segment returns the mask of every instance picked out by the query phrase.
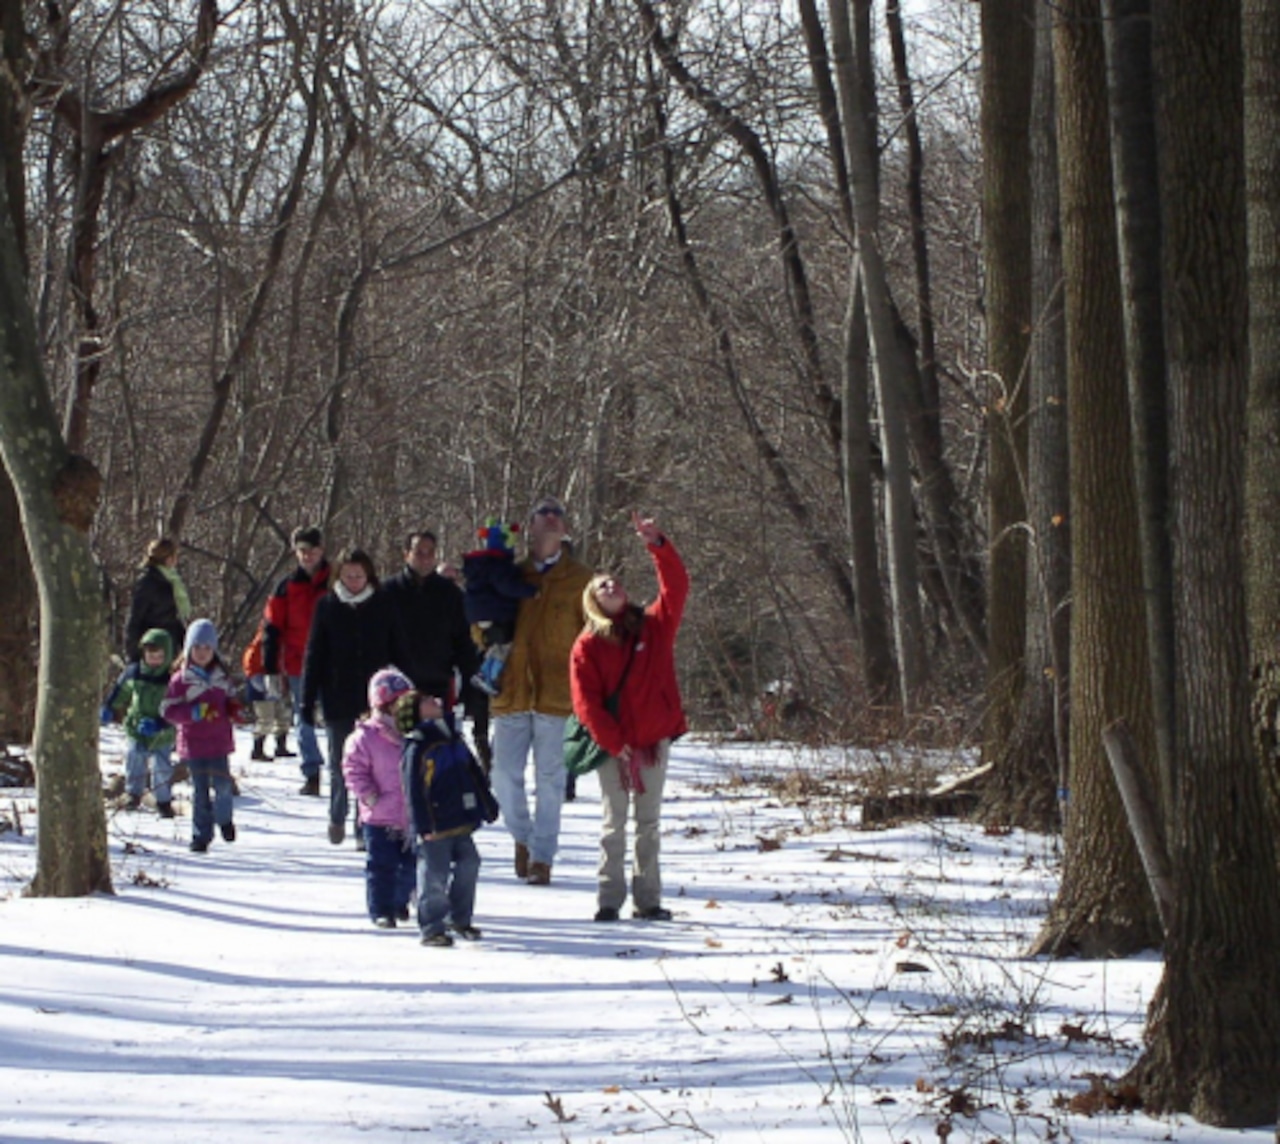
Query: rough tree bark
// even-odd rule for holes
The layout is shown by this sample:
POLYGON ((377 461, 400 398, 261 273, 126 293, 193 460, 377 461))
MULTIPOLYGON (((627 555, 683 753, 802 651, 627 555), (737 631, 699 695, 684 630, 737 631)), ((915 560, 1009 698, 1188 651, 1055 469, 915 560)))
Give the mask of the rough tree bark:
POLYGON ((1177 738, 1180 772, 1170 839, 1176 907, 1166 946, 1164 976, 1149 1011, 1146 1053, 1133 1070, 1147 1107, 1157 1112, 1187 1112, 1204 1122, 1231 1128, 1275 1123, 1280 1078, 1280 898, 1273 831, 1251 733, 1248 629, 1244 564, 1244 450, 1247 398, 1248 264, 1245 196, 1242 24, 1239 3, 1205 5, 1192 0, 1169 0, 1154 7, 1161 204, 1164 230, 1164 312, 1169 370, 1176 582, 1177 738))
POLYGON ((1108 127, 1099 0, 1069 0, 1059 5, 1054 41, 1067 335, 1073 580, 1071 624, 1071 745, 1063 878, 1055 904, 1032 950, 1038 953, 1122 956, 1159 943, 1162 930, 1103 747, 1102 731, 1118 717, 1128 720, 1142 759, 1151 760, 1154 752, 1138 536, 1137 503, 1130 448, 1117 249, 1108 144, 1108 127))

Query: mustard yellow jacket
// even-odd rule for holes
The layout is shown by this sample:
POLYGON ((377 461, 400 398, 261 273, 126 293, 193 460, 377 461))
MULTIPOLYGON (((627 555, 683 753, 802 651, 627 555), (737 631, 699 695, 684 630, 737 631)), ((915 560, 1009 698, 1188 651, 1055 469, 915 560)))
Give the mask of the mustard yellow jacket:
POLYGON ((513 644, 501 676, 501 693, 489 701, 492 714, 496 716, 531 712, 566 717, 573 711, 569 677, 569 661, 572 648, 585 623, 581 596, 592 575, 590 569, 565 554, 545 572, 539 573, 530 558, 520 565, 526 581, 540 588, 538 596, 520 601, 513 644))

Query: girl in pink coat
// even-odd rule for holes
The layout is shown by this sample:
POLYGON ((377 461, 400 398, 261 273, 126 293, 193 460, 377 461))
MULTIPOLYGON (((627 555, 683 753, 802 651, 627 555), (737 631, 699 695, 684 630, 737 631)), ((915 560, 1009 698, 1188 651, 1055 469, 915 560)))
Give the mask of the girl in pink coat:
POLYGON ((409 919, 409 903, 416 880, 416 862, 408 827, 408 817, 400 774, 402 739, 392 708, 397 699, 414 688, 410 680, 394 666, 377 670, 368 683, 369 714, 362 718, 346 741, 341 765, 349 793, 357 802, 366 848, 366 897, 369 916, 376 926, 386 929, 395 928, 397 921, 409 919))

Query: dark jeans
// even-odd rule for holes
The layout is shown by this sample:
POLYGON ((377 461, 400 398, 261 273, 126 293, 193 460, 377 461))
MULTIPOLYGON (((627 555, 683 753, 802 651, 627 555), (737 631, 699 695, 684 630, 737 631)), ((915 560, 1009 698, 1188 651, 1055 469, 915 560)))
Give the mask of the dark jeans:
POLYGON ((433 841, 417 840, 417 859, 418 919, 423 937, 445 932, 447 920, 458 927, 471 925, 481 860, 472 832, 433 841))
POLYGON ((233 821, 233 787, 228 757, 186 759, 192 785, 192 840, 208 843, 213 837, 215 823, 221 827, 233 821))
POLYGON ((382 917, 396 917, 402 909, 407 908, 414 889, 416 873, 416 860, 413 848, 404 835, 387 827, 364 825, 363 832, 366 844, 366 896, 369 915, 372 921, 382 917))
MULTIPOLYGON (((356 720, 326 720, 327 743, 329 756, 330 800, 329 816, 331 824, 344 824, 348 813, 349 799, 342 768, 343 749, 347 738, 355 728, 356 720)), ((357 826, 353 818, 353 829, 357 826)))

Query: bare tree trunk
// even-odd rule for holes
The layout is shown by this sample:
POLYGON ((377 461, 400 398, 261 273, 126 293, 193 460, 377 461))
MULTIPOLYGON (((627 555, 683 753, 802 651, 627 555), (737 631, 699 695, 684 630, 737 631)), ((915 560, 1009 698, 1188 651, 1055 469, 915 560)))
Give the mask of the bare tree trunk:
POLYGON ((1030 0, 987 0, 982 6, 983 69, 982 78, 983 224, 989 388, 987 399, 989 569, 988 573, 986 715, 984 729, 984 759, 994 762, 1005 755, 1017 717, 1024 680, 1023 660, 1026 638, 1027 507, 1024 492, 1027 467, 1027 370, 1031 328, 1031 249, 1030 116, 1034 59, 1034 7, 1030 0))
POLYGON ((1250 362, 1246 477, 1248 598, 1253 682, 1253 730, 1273 815, 1280 813, 1280 575, 1280 515, 1275 510, 1280 501, 1280 139, 1274 127, 1280 120, 1280 6, 1270 0, 1244 0, 1245 148, 1248 212, 1250 362))
POLYGON ((1035 60, 1030 128, 1031 224, 1031 333, 1028 402, 1027 512, 1030 529, 1026 583, 1026 642, 1021 703, 1014 729, 983 790, 983 813, 990 818, 1044 831, 1061 827, 1057 792, 1067 788, 1068 732, 1070 534, 1066 357, 1052 47, 1052 7, 1036 6, 1035 60))
POLYGON ((39 819, 36 875, 29 892, 39 896, 79 896, 112 889, 99 765, 97 711, 102 682, 96 671, 85 667, 106 661, 103 610, 88 535, 98 503, 99 475, 87 461, 66 451, 42 369, 26 289, 26 277, 6 192, 0 202, 0 434, 0 452, 21 506, 28 549, 33 555, 40 598, 41 648, 34 747, 39 819))
POLYGON ((1160 806, 1165 822, 1172 821, 1176 773, 1174 746, 1174 655, 1172 557, 1168 525, 1169 509, 1168 438, 1160 263, 1160 213, 1152 79, 1150 0, 1103 0, 1103 26, 1111 123, 1111 149, 1115 183, 1130 411, 1139 512, 1147 635, 1150 650, 1160 806))
POLYGON ((1158 1113, 1187 1112, 1206 1123, 1227 1127, 1274 1125, 1280 1080, 1280 899, 1272 818, 1267 812, 1251 730, 1248 630, 1243 543, 1245 525, 1243 440, 1246 430, 1248 274, 1243 125, 1243 45, 1239 5, 1172 0, 1156 7, 1157 125, 1161 156, 1160 184, 1164 229, 1165 317, 1170 385, 1175 570, 1180 591, 1176 620, 1178 680, 1177 729, 1180 777, 1170 841, 1175 873, 1176 910, 1166 947, 1164 978, 1149 1011, 1146 1052, 1134 1069, 1146 1107, 1158 1113))
MULTIPOLYGON (((36 587, 22 529, 19 504, 8 471, 0 471, 0 535, 11 539, 0 550, 0 742, 29 743, 33 731, 36 690, 35 626, 37 606, 36 587)), ((23 47, 25 37, 22 0, 0 0, 0 42, 8 75, 17 78, 24 74, 23 47)), ((26 116, 18 101, 16 83, 0 83, 0 155, 20 156, 23 152, 26 116)), ((21 163, 3 164, 17 256, 22 267, 26 267, 25 182, 21 163)))
POLYGON ((1162 930, 1102 745, 1103 730, 1121 716, 1131 724, 1141 759, 1152 760, 1153 746, 1136 500, 1130 449, 1114 206, 1111 192, 1105 78, 1099 0, 1070 0, 1058 7, 1054 35, 1067 326, 1073 581, 1071 623, 1071 750, 1063 877, 1055 904, 1032 950, 1043 953, 1122 956, 1159 943, 1162 930))
POLYGON ((881 449, 885 471, 885 509, 890 593, 901 702, 910 711, 927 680, 919 586, 906 411, 903 395, 909 384, 903 377, 908 366, 900 360, 884 263, 879 243, 879 194, 875 140, 872 128, 875 109, 867 104, 858 63, 859 51, 853 28, 861 22, 864 38, 869 25, 865 0, 854 0, 855 18, 840 0, 830 4, 832 55, 853 190, 857 245, 881 420, 881 449))

